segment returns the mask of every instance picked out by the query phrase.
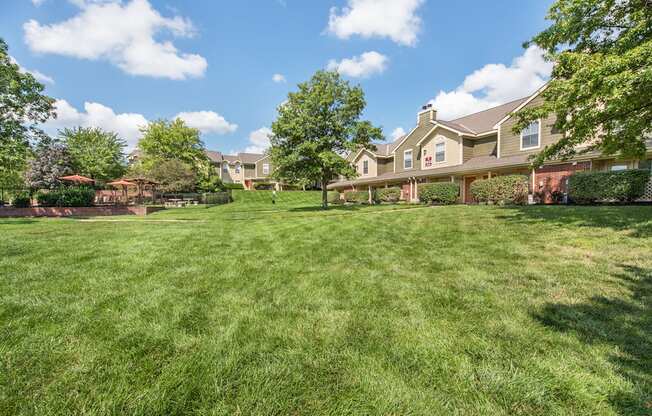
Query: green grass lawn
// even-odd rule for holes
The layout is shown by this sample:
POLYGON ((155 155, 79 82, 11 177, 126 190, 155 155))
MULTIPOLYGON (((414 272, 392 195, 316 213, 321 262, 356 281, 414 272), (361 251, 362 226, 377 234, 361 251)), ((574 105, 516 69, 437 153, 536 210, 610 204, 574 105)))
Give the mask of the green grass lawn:
POLYGON ((538 415, 600 414, 647 415, 652 414, 652 207, 420 207, 416 206, 340 207, 322 213, 317 193, 282 193, 273 207, 267 193, 237 193, 233 204, 211 208, 199 207, 164 211, 144 218, 52 219, 0 219, 0 414, 14 415, 156 415, 179 414, 224 415, 358 415, 509 414, 538 415))

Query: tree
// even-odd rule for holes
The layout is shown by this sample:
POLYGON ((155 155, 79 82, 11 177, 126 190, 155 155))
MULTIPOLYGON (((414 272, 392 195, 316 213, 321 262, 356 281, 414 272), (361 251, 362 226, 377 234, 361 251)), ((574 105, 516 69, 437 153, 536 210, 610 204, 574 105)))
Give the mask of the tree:
POLYGON ((141 160, 145 169, 150 169, 160 162, 168 160, 177 160, 189 165, 198 173, 206 169, 209 164, 204 145, 200 138, 199 130, 187 126, 182 119, 176 119, 172 121, 162 120, 154 121, 142 129, 143 136, 138 143, 138 147, 143 152, 141 160))
POLYGON ((541 165, 545 160, 559 158, 564 159, 583 151, 598 150, 608 155, 619 154, 625 157, 642 157, 645 152, 645 137, 649 138, 652 130, 652 0, 557 0, 550 9, 547 17, 553 24, 524 45, 536 44, 547 52, 548 58, 555 62, 551 80, 542 94, 545 100, 543 104, 518 113, 514 131, 520 131, 533 121, 553 114, 557 117, 554 127, 566 134, 558 142, 545 148, 534 160, 534 165, 541 165), (578 145, 587 145, 582 151, 577 150, 578 145))
POLYGON ((318 71, 309 81, 298 85, 298 91, 290 93, 286 103, 278 107, 278 119, 272 124, 271 155, 275 169, 274 176, 294 183, 304 180, 322 183, 322 205, 325 210, 328 206, 327 191, 327 184, 340 175, 351 177, 356 175, 354 167, 341 156, 361 148, 373 148, 372 140, 379 140, 383 137, 381 129, 373 126, 370 122, 359 120, 366 103, 362 89, 358 86, 352 87, 335 72, 318 71))
POLYGON ((176 160, 166 160, 152 167, 150 172, 153 179, 159 182, 158 189, 164 192, 170 193, 195 192, 197 181, 197 174, 189 164, 176 160))
POLYGON ((55 140, 47 139, 37 145, 33 159, 30 160, 29 166, 25 174, 25 179, 28 186, 33 189, 54 189, 63 183, 57 178, 68 175, 73 174, 72 163, 72 159, 65 144, 55 140))
POLYGON ((30 145, 47 136, 36 126, 54 116, 54 99, 43 95, 44 86, 36 81, 31 74, 21 72, 19 66, 13 62, 9 56, 7 44, 0 37, 0 182, 14 182, 15 178, 24 170, 30 153, 30 145))
POLYGON ((72 166, 75 173, 101 180, 115 179, 123 175, 125 171, 125 159, 123 151, 126 145, 125 141, 120 139, 116 133, 103 131, 99 128, 88 128, 78 127, 71 129, 67 128, 60 132, 60 136, 66 145, 72 160, 72 166))

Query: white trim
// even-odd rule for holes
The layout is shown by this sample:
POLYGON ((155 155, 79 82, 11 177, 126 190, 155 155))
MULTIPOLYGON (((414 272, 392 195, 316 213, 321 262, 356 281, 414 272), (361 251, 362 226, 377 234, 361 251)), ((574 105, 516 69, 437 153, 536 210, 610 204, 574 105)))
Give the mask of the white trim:
POLYGON ((542 137, 541 138, 542 130, 542 126, 541 119, 536 119, 538 120, 531 122, 534 123, 534 122, 538 123, 538 142, 537 146, 525 147, 524 149, 523 144, 523 129, 520 134, 520 151, 529 151, 538 149, 541 147, 542 137))
POLYGON ((458 135, 460 149, 459 150, 460 155, 459 156, 459 164, 463 164, 464 160, 464 148, 463 137, 462 135, 458 135))
POLYGON ((262 174, 268 176, 270 173, 270 164, 268 163, 263 163, 262 166, 262 174), (267 169, 265 169, 266 165, 267 167, 267 169), (267 173, 266 171, 267 170, 267 173))
POLYGON ((501 124, 502 124, 527 105, 543 92, 548 86, 550 82, 546 82, 545 84, 536 91, 526 100, 509 113, 502 119, 494 125, 494 129, 499 129, 501 124))
POLYGON ((406 135, 404 137, 399 144, 395 146, 393 152, 392 150, 392 154, 395 154, 397 149, 416 131, 420 126, 418 125, 415 127, 406 135))
POLYGON ((252 163, 256 164, 262 160, 263 160, 271 156, 269 155, 262 155, 264 156, 252 163))
POLYGON ((500 131, 501 133, 500 127, 497 132, 497 139, 496 152, 496 156, 498 160, 500 158, 501 148, 501 136, 500 131))
POLYGON ((414 155, 413 148, 408 149, 404 150, 403 155, 403 170, 409 170, 414 169, 414 155), (411 165, 408 169, 406 166, 406 158, 405 156, 407 152, 410 152, 411 154, 411 165))
POLYGON ((446 139, 444 138, 434 142, 433 163, 433 165, 445 163, 447 163, 447 152, 446 139), (440 144, 444 144, 444 160, 439 162, 436 160, 437 152, 437 145, 440 144))

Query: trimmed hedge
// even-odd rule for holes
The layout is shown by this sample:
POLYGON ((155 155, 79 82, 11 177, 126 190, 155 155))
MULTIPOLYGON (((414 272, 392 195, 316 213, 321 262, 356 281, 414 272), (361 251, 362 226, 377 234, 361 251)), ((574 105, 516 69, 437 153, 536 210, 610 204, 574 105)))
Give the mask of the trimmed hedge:
POLYGON ((28 192, 22 192, 15 195, 12 200, 12 205, 16 208, 29 208, 31 205, 31 198, 28 192))
POLYGON ((271 190, 275 189, 275 184, 270 182, 260 182, 258 183, 254 183, 254 185, 253 185, 255 190, 271 190))
POLYGON ((631 170, 608 172, 578 172, 570 176, 569 181, 569 197, 571 201, 580 204, 589 204, 604 201, 630 202, 640 197, 644 194, 646 185, 650 178, 650 171, 646 170, 636 169, 631 170))
POLYGON ((340 204, 344 202, 341 198, 340 193, 339 191, 328 191, 327 197, 328 203, 333 204, 340 204))
POLYGON ((231 202, 231 196, 229 192, 218 192, 214 193, 206 193, 202 194, 202 203, 208 205, 216 205, 225 204, 231 202))
POLYGON ((93 205, 95 194, 95 190, 87 187, 66 187, 44 192, 39 192, 36 196, 39 205, 47 207, 89 207, 93 205))
POLYGON ((366 204, 369 203, 369 195, 368 191, 345 191, 344 193, 344 197, 346 202, 366 204))
POLYGON ((244 185, 240 183, 224 183, 224 188, 228 190, 240 190, 244 189, 244 185))
POLYGON ((401 195, 401 189, 397 187, 392 187, 388 188, 377 188, 375 191, 375 199, 377 202, 394 203, 399 202, 401 195))
POLYGON ((471 193, 476 201, 483 203, 489 203, 513 205, 514 204, 522 205, 527 203, 528 197, 528 177, 525 175, 508 175, 495 177, 488 179, 477 180, 472 183, 470 189, 471 193))
POLYGON ((449 205, 457 203, 458 201, 460 189, 459 184, 450 182, 442 182, 438 183, 434 183, 419 185, 419 200, 424 203, 439 204, 449 205))

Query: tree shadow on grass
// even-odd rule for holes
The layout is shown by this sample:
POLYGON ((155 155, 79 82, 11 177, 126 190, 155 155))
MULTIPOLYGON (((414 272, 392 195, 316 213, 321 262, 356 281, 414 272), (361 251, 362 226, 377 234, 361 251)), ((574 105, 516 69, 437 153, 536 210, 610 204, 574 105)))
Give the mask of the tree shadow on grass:
POLYGON ((618 392, 609 396, 609 401, 621 414, 632 415, 652 415, 652 269, 642 268, 634 266, 620 265, 622 272, 615 275, 631 292, 631 297, 613 298, 594 296, 584 303, 574 304, 549 303, 533 317, 546 326, 561 332, 572 332, 585 344, 605 344, 618 348, 618 353, 608 357, 617 372, 630 381, 634 387, 631 392, 618 392))
POLYGON ((609 228, 616 231, 631 230, 631 236, 641 238, 652 237, 652 206, 525 206, 521 207, 509 207, 516 214, 497 216, 501 219, 524 224, 547 223, 561 225, 574 225, 582 227, 588 227, 609 228))
POLYGON ((37 220, 33 218, 29 217, 30 218, 9 218, 1 219, 0 221, 0 225, 14 225, 29 224, 37 222, 37 220))

